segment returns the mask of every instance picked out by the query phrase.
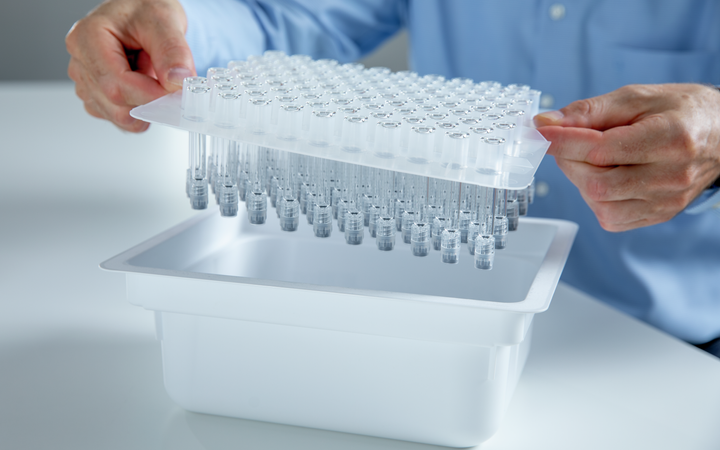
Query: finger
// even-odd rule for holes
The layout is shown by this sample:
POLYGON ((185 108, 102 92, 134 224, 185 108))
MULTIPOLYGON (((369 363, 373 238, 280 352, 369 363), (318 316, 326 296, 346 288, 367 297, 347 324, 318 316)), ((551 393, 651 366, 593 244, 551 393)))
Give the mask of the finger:
POLYGON ((626 231, 632 229, 653 225, 667 221, 674 217, 676 213, 657 204, 642 200, 634 199, 611 202, 595 202, 591 200, 587 202, 590 207, 595 214, 601 227, 607 231, 616 232, 626 231))
POLYGON ((156 80, 144 74, 132 71, 127 59, 122 42, 112 33, 107 29, 100 26, 84 31, 85 35, 84 39, 91 41, 94 45, 85 45, 82 50, 76 50, 78 56, 73 58, 80 62, 84 70, 85 78, 92 82, 101 93, 113 104, 122 106, 126 105, 135 106, 147 103, 166 94, 167 93, 156 80))
POLYGON ((152 78, 157 79, 156 74, 152 65, 152 62, 148 53, 144 51, 140 51, 137 56, 137 60, 136 61, 137 65, 136 72, 146 75, 152 78))
POLYGON ((103 118, 110 121, 121 129, 132 132, 138 132, 146 130, 148 127, 145 122, 135 119, 130 114, 130 110, 134 107, 130 106, 115 105, 105 97, 101 95, 96 95, 86 102, 86 109, 88 109, 88 105, 103 118))
POLYGON ((100 99, 95 101, 99 109, 106 119, 110 121, 118 127, 124 130, 132 132, 139 132, 147 129, 147 123, 134 118, 129 114, 132 107, 126 106, 120 106, 109 103, 104 99, 100 99))
POLYGON ((665 156, 664 150, 667 142, 672 142, 673 127, 669 126, 665 117, 658 115, 654 115, 628 126, 619 126, 603 132, 585 128, 569 128, 554 126, 544 127, 537 129, 546 139, 552 142, 547 154, 561 158, 585 162, 598 166, 608 166, 642 164, 646 164, 662 160, 665 156))
POLYGON ((634 123, 653 111, 660 97, 657 86, 649 85, 630 85, 600 96, 576 101, 557 111, 551 111, 537 115, 534 119, 537 126, 556 126, 589 128, 602 131, 619 126, 634 123))
POLYGON ((657 195, 658 191, 666 192, 674 190, 671 182, 656 170, 653 170, 654 165, 642 165, 607 167, 598 167, 586 163, 556 158, 556 163, 566 175, 580 190, 585 198, 595 201, 618 201, 632 199, 650 199, 657 195))
POLYGON ((105 119, 104 115, 103 115, 92 100, 89 100, 84 102, 84 107, 87 113, 92 116, 99 119, 105 119))
POLYGON ((551 144, 548 150, 548 154, 560 158, 577 161, 587 162, 588 156, 602 145, 603 139, 602 132, 596 130, 581 128, 566 128, 558 126, 546 126, 537 129, 551 144))
POLYGON ((195 75, 194 64, 191 51, 185 39, 186 18, 181 6, 163 4, 155 6, 151 14, 145 14, 138 18, 138 22, 136 30, 138 42, 149 56, 160 84, 166 91, 174 91, 182 87, 184 78, 195 75))

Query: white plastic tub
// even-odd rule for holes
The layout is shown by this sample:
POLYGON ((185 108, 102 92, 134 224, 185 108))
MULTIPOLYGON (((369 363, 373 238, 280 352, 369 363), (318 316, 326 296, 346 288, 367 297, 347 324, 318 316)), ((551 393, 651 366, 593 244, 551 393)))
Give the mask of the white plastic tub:
POLYGON ((186 410, 456 447, 473 446, 489 438, 498 428, 522 370, 530 346, 532 317, 548 307, 578 227, 567 221, 524 218, 505 249, 497 252, 493 271, 476 270, 465 247, 459 265, 442 264, 438 251, 425 258, 413 257, 401 240, 392 252, 379 252, 370 238, 361 246, 349 246, 335 229, 331 238, 320 240, 304 229, 291 234, 280 231, 274 212, 269 213, 267 225, 250 225, 242 213, 238 219, 223 219, 214 210, 187 221, 101 264, 104 269, 127 272, 128 301, 156 312, 157 332, 162 342, 165 385, 171 398, 186 410))

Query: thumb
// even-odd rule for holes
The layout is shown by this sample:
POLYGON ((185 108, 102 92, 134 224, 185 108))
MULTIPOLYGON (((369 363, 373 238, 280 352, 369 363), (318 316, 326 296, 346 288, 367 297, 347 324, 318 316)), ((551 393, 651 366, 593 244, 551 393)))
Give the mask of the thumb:
POLYGON ((576 101, 559 110, 545 112, 534 116, 534 122, 537 127, 550 126, 589 128, 602 131, 619 126, 626 125, 633 122, 645 112, 646 103, 639 101, 639 95, 633 92, 633 87, 628 86, 603 95, 576 101))
POLYGON ((185 37, 185 32, 187 25, 187 20, 182 6, 178 3, 168 3, 161 6, 154 8, 150 14, 145 14, 138 27, 138 40, 145 52, 149 55, 151 64, 157 77, 158 81, 165 90, 170 92, 180 89, 185 78, 196 75, 192 54, 185 37))

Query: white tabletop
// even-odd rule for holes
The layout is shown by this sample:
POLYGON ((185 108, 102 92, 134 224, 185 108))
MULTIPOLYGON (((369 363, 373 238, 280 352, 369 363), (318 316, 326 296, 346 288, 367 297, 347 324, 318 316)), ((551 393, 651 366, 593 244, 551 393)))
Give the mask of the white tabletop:
MULTIPOLYGON (((120 133, 110 125, 86 116, 70 84, 0 84, 0 134, 3 138, 0 194, 0 449, 259 449, 263 450, 298 449, 425 449, 433 446, 183 412, 169 400, 163 389, 159 342, 155 340, 152 313, 125 303, 123 274, 101 272, 96 264, 193 215, 184 193, 185 139, 182 133, 156 127, 142 136, 120 133)), ((501 429, 482 449, 714 449, 720 449, 720 360, 611 309, 561 283, 549 311, 536 317, 533 348, 501 429)))

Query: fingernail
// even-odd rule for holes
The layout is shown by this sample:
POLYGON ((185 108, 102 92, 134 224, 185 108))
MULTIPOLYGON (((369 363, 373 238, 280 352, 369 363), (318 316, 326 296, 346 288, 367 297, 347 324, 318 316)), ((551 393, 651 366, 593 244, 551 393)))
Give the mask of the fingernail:
POLYGON ((176 67, 169 70, 167 79, 168 83, 176 85, 181 87, 185 78, 193 76, 192 72, 188 69, 183 67, 176 67))
POLYGON ((534 117, 534 122, 536 126, 556 125, 560 123, 564 117, 564 114, 558 110, 553 110, 555 111, 550 111, 539 114, 534 117))

